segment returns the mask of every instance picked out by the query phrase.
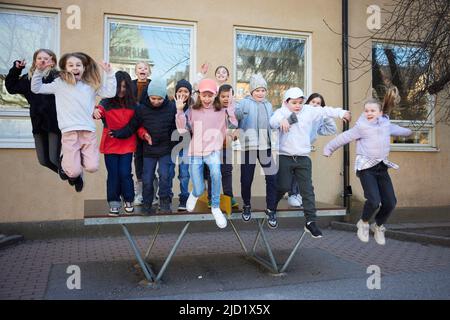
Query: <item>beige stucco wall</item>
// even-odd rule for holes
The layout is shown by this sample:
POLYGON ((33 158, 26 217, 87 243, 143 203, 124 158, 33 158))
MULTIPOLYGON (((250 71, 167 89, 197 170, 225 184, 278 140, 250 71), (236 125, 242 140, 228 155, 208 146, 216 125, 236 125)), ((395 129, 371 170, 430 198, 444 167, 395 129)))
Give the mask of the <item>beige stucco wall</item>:
MULTIPOLYGON (((340 33, 341 11, 340 1, 318 0, 313 2, 293 0, 272 1, 240 0, 218 1, 199 0, 171 1, 118 0, 108 1, 62 1, 29 0, 9 2, 14 4, 61 9, 61 53, 73 51, 85 51, 98 60, 103 59, 104 35, 104 15, 109 14, 175 20, 192 21, 197 23, 196 46, 196 68, 207 60, 213 67, 220 64, 228 65, 233 75, 233 26, 257 27, 279 30, 312 33, 312 90, 323 93, 328 105, 338 106, 342 105, 342 87, 329 81, 339 82, 341 78, 341 68, 337 61, 341 56, 340 36, 333 33, 323 23, 323 19, 340 33), (68 6, 74 4, 81 6, 81 30, 69 30, 64 26, 68 15, 64 12, 68 6)), ((39 165, 33 150, 0 149, 1 176, 0 195, 2 206, 0 213, 0 222, 41 221, 49 220, 82 219, 84 199, 106 199, 106 172, 102 158, 99 172, 85 175, 85 189, 79 195, 70 186, 39 165)), ((432 153, 414 152, 392 152, 392 160, 402 165, 400 171, 392 173, 400 206, 450 205, 450 196, 445 182, 450 181, 449 142, 450 127, 440 126, 436 129, 439 152, 432 153)), ((316 143, 317 151, 312 153, 313 167, 313 178, 318 201, 340 204, 339 197, 342 191, 342 149, 329 160, 321 156, 321 148, 331 138, 322 136, 316 143)), ((362 100, 370 83, 370 77, 366 76, 350 85, 351 110, 356 118, 360 113, 362 100)), ((366 6, 362 1, 350 1, 350 33, 359 33, 365 26, 366 6)), ((265 193, 263 178, 257 173, 253 187, 255 196, 265 193)), ((356 177, 351 172, 351 181, 356 199, 362 199, 362 191, 356 177)), ((233 179, 235 193, 239 195, 239 168, 235 169, 233 179)), ((178 180, 174 179, 174 193, 178 194, 178 180)), ((354 145, 351 145, 351 155, 353 167, 354 145)))

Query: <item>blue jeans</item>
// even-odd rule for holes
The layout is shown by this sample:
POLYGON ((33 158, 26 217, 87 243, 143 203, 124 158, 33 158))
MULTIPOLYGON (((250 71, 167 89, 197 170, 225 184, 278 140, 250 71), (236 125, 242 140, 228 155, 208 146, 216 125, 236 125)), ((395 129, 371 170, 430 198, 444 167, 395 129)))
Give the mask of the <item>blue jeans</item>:
POLYGON ((128 153, 126 154, 106 154, 104 155, 107 172, 107 200, 110 205, 119 207, 121 204, 121 195, 125 202, 133 202, 134 196, 134 191, 132 175, 132 168, 131 168, 133 153, 128 153))
MULTIPOLYGON (((223 163, 221 165, 221 178, 222 184, 223 194, 228 196, 233 197, 232 178, 232 174, 233 166, 229 148, 221 150, 223 163)), ((211 180, 208 169, 207 171, 208 189, 208 199, 211 199, 211 180)))
POLYGON ((143 173, 142 177, 143 183, 143 198, 144 206, 151 206, 153 201, 154 193, 154 189, 153 182, 155 175, 155 170, 158 163, 159 187, 159 198, 162 199, 171 198, 170 167, 172 163, 170 154, 160 157, 144 157, 143 162, 143 173))
MULTIPOLYGON (((180 191, 179 195, 180 203, 186 202, 189 196, 189 182, 190 178, 189 169, 189 160, 186 156, 186 159, 183 158, 183 148, 179 154, 179 166, 178 164, 179 172, 178 179, 180 183, 180 191)), ((175 164, 173 161, 170 166, 170 175, 169 179, 170 185, 170 190, 172 190, 173 183, 173 179, 175 176, 175 164)), ((170 195, 173 196, 173 194, 170 195)))
POLYGON ((193 184, 193 194, 196 198, 203 194, 205 188, 203 171, 204 163, 208 166, 210 174, 211 180, 211 204, 212 208, 220 208, 221 175, 221 166, 220 151, 215 151, 210 154, 206 156, 190 156, 190 173, 193 184))

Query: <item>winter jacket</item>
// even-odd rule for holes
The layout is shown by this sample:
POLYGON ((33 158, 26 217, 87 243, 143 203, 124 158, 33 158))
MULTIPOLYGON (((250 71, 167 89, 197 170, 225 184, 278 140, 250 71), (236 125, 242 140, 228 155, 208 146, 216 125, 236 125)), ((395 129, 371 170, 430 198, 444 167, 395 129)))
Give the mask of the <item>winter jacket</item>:
MULTIPOLYGON (((5 79, 5 84, 7 91, 11 94, 22 94, 26 99, 30 106, 29 112, 32 124, 32 130, 33 134, 38 134, 52 132, 52 133, 61 134, 58 125, 55 103, 55 95, 50 95, 36 94, 31 91, 31 80, 29 79, 27 74, 20 76, 23 68, 16 68, 15 66, 16 60, 5 79)), ((50 83, 58 76, 58 72, 54 70, 47 77, 43 78, 43 83, 50 83)))
POLYGON ((119 139, 109 136, 109 130, 115 130, 120 129, 127 125, 134 115, 137 106, 133 105, 129 106, 123 99, 116 97, 115 98, 103 99, 101 100, 96 108, 101 112, 104 126, 101 139, 100 148, 100 152, 106 154, 123 154, 135 152, 136 148, 136 135, 133 135, 126 139, 119 139))
POLYGON ((175 119, 176 109, 166 96, 161 106, 157 107, 152 106, 148 98, 137 108, 133 117, 128 124, 128 125, 119 130, 113 130, 113 135, 118 138, 127 138, 134 134, 141 127, 142 127, 138 132, 141 139, 143 135, 146 131, 151 137, 152 141, 152 145, 149 145, 145 140, 143 144, 143 153, 144 157, 161 157, 171 153, 172 149, 176 142, 171 140, 173 131, 176 130, 175 119))
POLYGON ((370 159, 387 159, 390 149, 390 136, 409 136, 412 132, 410 129, 401 127, 395 124, 391 124, 389 118, 385 116, 382 116, 370 123, 363 114, 360 117, 353 128, 342 133, 332 140, 324 147, 323 154, 329 156, 338 148, 356 139, 356 155, 360 155, 370 159))

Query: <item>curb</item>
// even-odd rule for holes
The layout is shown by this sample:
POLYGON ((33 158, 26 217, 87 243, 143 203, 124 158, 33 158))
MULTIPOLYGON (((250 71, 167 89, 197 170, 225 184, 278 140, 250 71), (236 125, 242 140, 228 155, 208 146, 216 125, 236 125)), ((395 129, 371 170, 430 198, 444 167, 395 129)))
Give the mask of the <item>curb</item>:
MULTIPOLYGON (((403 241, 416 242, 424 244, 429 244, 450 247, 450 238, 446 237, 430 235, 415 232, 399 231, 394 229, 390 229, 385 231, 385 236, 392 239, 403 241)), ((331 224, 332 229, 352 232, 356 232, 357 228, 355 224, 340 222, 333 221, 331 224)))

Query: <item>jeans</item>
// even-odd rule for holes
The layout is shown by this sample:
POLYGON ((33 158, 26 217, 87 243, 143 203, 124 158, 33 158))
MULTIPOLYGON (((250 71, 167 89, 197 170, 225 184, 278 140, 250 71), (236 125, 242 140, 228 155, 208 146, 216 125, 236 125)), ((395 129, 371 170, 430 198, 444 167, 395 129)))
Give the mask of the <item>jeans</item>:
MULTIPOLYGON (((178 168, 179 170, 178 179, 180 183, 180 191, 179 195, 180 203, 186 202, 189 196, 189 182, 190 178, 189 169, 189 158, 184 159, 183 154, 183 148, 178 155, 179 163, 178 168)), ((173 161, 170 167, 170 176, 169 180, 170 184, 170 190, 172 190, 173 183, 173 179, 175 176, 175 164, 173 161)))
POLYGON ((155 192, 153 183, 155 176, 156 167, 158 164, 159 186, 159 199, 166 199, 171 197, 170 182, 170 167, 172 163, 171 156, 170 154, 159 157, 143 157, 143 173, 142 177, 143 185, 143 200, 144 206, 151 207, 154 197, 154 192, 155 192))
MULTIPOLYGON (((221 179, 223 191, 223 194, 228 196, 233 197, 232 179, 232 175, 233 165, 231 162, 231 155, 227 155, 227 149, 223 149, 221 153, 222 153, 222 161, 223 161, 221 165, 221 179)), ((208 189, 208 199, 211 199, 211 180, 208 169, 207 171, 208 189)))
POLYGON ((132 175, 132 153, 128 153, 126 154, 106 154, 104 155, 107 172, 107 200, 111 207, 120 207, 121 203, 121 195, 125 202, 133 202, 134 196, 134 191, 132 175))
POLYGON ((384 225, 395 207, 397 202, 392 182, 388 173, 388 167, 382 162, 373 167, 361 171, 357 171, 357 175, 360 179, 362 187, 364 191, 364 197, 366 198, 361 219, 366 222, 368 222, 377 209, 380 207, 379 211, 375 217, 375 221, 378 226, 384 225))
POLYGON ((254 176, 254 173, 256 165, 256 160, 257 158, 264 172, 266 185, 266 205, 268 209, 275 211, 277 206, 277 193, 276 176, 277 170, 274 166, 274 160, 272 157, 270 149, 266 150, 256 150, 244 151, 243 157, 244 161, 241 165, 241 176, 240 180, 241 184, 241 193, 245 206, 251 206, 251 188, 254 176))
POLYGON ((193 184, 193 194, 196 198, 203 194, 205 188, 203 171, 204 163, 208 166, 211 178, 211 208, 220 208, 220 194, 221 188, 220 151, 213 151, 212 153, 206 156, 190 156, 190 173, 193 184))
POLYGON ((285 193, 291 189, 292 185, 292 179, 294 177, 299 187, 300 194, 302 199, 305 217, 306 222, 315 221, 316 219, 316 212, 314 188, 312 184, 312 166, 311 159, 306 156, 291 156, 279 155, 279 169, 277 177, 277 184, 278 188, 277 197, 277 203, 281 200, 285 193))

